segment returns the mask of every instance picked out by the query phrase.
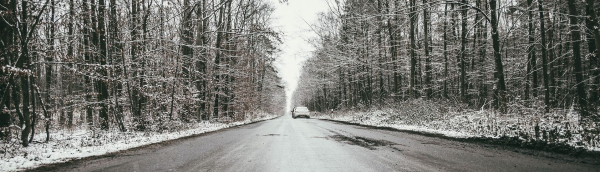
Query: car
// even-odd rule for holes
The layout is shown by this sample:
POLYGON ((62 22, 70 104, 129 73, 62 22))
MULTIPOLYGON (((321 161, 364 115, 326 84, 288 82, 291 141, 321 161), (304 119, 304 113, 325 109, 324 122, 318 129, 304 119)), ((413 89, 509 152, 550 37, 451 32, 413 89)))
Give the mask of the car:
POLYGON ((292 116, 294 119, 298 117, 302 117, 301 116, 306 118, 310 118, 310 112, 308 108, 306 107, 300 106, 298 107, 294 107, 292 111, 290 112, 292 112, 292 116))

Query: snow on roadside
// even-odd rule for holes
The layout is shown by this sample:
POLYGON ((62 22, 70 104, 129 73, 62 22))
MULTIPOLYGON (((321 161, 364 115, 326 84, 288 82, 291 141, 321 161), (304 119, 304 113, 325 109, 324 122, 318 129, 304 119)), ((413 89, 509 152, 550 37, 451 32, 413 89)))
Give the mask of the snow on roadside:
MULTIPOLYGON (((592 151, 600 151, 600 135, 583 135, 585 127, 578 123, 579 115, 572 110, 568 110, 568 112, 556 112, 545 114, 535 114, 523 112, 504 114, 499 114, 492 111, 480 110, 482 111, 459 111, 453 110, 444 112, 436 109, 440 107, 425 105, 418 105, 421 107, 411 107, 407 105, 402 107, 382 108, 363 111, 342 111, 329 114, 321 114, 315 118, 347 122, 379 127, 388 127, 403 130, 422 132, 426 133, 439 134, 449 137, 459 138, 482 137, 491 138, 512 137, 516 137, 523 141, 545 140, 552 143, 565 144, 578 148, 583 148, 592 151), (535 130, 539 131, 537 137, 535 130)), ((427 102, 417 102, 423 104, 427 104, 427 102)))
POLYGON ((351 115, 323 115, 315 117, 319 119, 324 119, 338 121, 348 122, 378 127, 388 127, 403 130, 420 132, 436 134, 440 134, 445 136, 459 138, 465 138, 472 137, 475 135, 464 132, 461 132, 446 130, 433 129, 428 127, 422 126, 402 124, 398 124, 397 121, 388 121, 385 115, 381 116, 386 112, 379 110, 372 112, 350 112, 351 115), (368 114, 372 115, 366 120, 361 120, 362 116, 368 114))
MULTIPOLYGON (((204 133, 246 124, 254 122, 272 119, 278 117, 277 115, 267 114, 259 114, 260 117, 256 119, 229 123, 207 122, 203 122, 191 124, 185 130, 170 132, 126 132, 110 131, 106 132, 86 130, 66 131, 51 134, 51 140, 47 143, 34 143, 27 147, 22 147, 15 139, 9 143, 1 142, 1 149, 5 152, 1 155, 0 166, 0 171, 16 171, 30 169, 44 165, 49 164, 64 162, 75 159, 106 154, 128 149, 161 142, 204 133)), ((45 140, 45 133, 36 135, 33 142, 45 140)))

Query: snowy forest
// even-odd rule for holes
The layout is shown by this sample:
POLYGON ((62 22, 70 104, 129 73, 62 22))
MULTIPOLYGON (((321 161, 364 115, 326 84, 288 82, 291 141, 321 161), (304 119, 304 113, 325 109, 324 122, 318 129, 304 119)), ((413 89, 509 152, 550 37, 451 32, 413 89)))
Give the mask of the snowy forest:
POLYGON ((352 118, 326 117, 338 120, 345 120, 370 125, 393 125, 397 124, 426 127, 430 129, 466 132, 476 136, 509 137, 526 142, 565 143, 576 146, 600 146, 598 107, 600 103, 600 33, 597 13, 600 9, 595 0, 576 1, 572 0, 349 0, 345 1, 330 1, 331 11, 320 15, 318 23, 312 25, 312 29, 319 37, 310 41, 317 49, 305 64, 298 88, 294 95, 295 104, 303 104, 312 109, 330 114, 356 113, 352 118))
POLYGON ((280 34, 273 30, 270 25, 273 8, 270 3, 260 0, 175 0, 0 0, 0 91, 2 115, 1 123, 2 127, 3 152, 19 148, 13 144, 17 142, 26 148, 34 139, 34 135, 43 135, 46 142, 51 139, 51 134, 58 131, 81 129, 92 131, 167 131, 176 126, 204 121, 232 122, 259 119, 261 114, 281 114, 285 99, 284 86, 273 65, 281 41, 280 34))
POLYGON ((303 62, 295 91, 284 77, 280 62, 284 53, 283 46, 294 50, 298 45, 282 46, 288 36, 302 33, 285 33, 274 25, 276 6, 295 2, 284 0, 0 0, 0 158, 0 170, 17 170, 92 156, 97 156, 166 141, 195 136, 225 128, 276 118, 290 113, 286 104, 309 107, 310 119, 288 119, 278 125, 301 125, 316 128, 315 120, 394 128, 403 131, 433 133, 446 137, 490 140, 497 143, 564 153, 593 151, 600 152, 600 23, 598 16, 600 4, 594 0, 325 0, 329 10, 318 14, 315 22, 297 21, 296 26, 307 25, 316 37, 301 37, 314 48, 303 62))

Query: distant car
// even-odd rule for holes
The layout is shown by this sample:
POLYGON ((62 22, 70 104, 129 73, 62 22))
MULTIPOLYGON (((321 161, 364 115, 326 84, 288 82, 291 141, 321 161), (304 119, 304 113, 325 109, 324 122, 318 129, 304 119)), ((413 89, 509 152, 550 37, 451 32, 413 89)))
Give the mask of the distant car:
POLYGON ((301 116, 306 118, 310 118, 310 112, 307 107, 294 107, 294 109, 290 112, 292 112, 292 116, 294 119, 298 117, 302 117, 301 116))

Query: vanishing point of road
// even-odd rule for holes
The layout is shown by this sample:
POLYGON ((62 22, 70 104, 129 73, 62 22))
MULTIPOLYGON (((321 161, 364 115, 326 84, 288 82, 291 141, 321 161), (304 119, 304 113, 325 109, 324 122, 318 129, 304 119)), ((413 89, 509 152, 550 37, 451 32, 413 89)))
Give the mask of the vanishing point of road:
POLYGON ((300 171, 355 171, 359 172, 378 171, 545 171, 600 171, 600 165, 559 158, 552 154, 536 153, 532 155, 509 148, 478 143, 470 143, 417 134, 352 125, 316 119, 293 119, 287 115, 276 119, 235 127, 198 136, 169 142, 91 159, 78 160, 60 165, 49 166, 35 170, 70 171, 109 171, 113 172, 124 171, 130 172, 165 171, 247 171, 264 172, 283 171, 287 172, 300 171))

